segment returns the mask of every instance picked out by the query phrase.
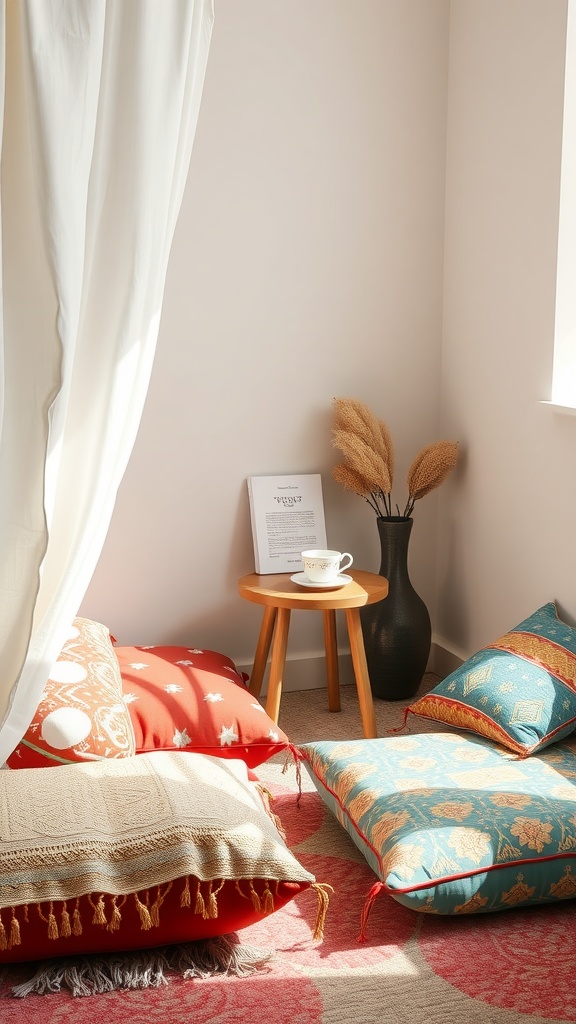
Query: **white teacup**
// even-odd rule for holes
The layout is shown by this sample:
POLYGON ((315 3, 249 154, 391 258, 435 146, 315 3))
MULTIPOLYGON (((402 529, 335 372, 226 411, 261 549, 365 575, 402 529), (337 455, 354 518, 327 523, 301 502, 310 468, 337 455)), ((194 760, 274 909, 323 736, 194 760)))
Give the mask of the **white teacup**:
POLYGON ((303 551, 301 555, 304 567, 304 573, 311 582, 326 584, 334 583, 343 570, 351 566, 353 561, 352 555, 346 552, 342 553, 334 550, 315 549, 303 551))

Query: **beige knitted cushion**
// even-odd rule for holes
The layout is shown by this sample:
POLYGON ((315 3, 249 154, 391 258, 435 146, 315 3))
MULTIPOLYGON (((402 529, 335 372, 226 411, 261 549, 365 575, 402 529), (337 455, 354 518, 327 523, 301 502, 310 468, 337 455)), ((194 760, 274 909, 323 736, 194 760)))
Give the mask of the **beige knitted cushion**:
POLYGON ((47 772, 37 769, 0 773, 0 908, 47 900, 70 899, 90 892, 131 893, 190 874, 204 881, 219 878, 248 879, 254 877, 314 881, 313 876, 302 867, 283 843, 256 787, 247 781, 243 763, 193 753, 160 751, 134 757, 63 766, 47 772))
POLYGON ((47 939, 81 935, 87 923, 86 908, 95 910, 91 923, 118 932, 137 910, 143 930, 158 929, 161 907, 169 890, 173 908, 215 920, 220 916, 220 901, 225 899, 228 912, 234 891, 241 902, 252 902, 257 913, 272 913, 280 903, 278 888, 289 882, 315 889, 319 905, 314 937, 321 937, 327 898, 325 890, 288 850, 258 785, 249 781, 245 762, 193 753, 159 751, 131 757, 57 767, 48 772, 41 769, 0 772, 0 963, 5 951, 21 945, 23 954, 39 921, 48 923, 47 939))

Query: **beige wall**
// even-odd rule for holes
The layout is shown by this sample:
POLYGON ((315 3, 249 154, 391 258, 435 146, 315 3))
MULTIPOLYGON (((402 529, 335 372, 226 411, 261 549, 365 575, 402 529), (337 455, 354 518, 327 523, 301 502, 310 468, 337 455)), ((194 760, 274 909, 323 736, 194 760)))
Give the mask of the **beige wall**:
POLYGON ((442 401, 445 429, 463 439, 466 457, 457 481, 440 494, 437 634, 451 648, 466 655, 505 632, 542 604, 554 599, 572 624, 576 617, 576 544, 574 538, 576 491, 576 417, 553 415, 537 403, 550 397, 552 365, 566 11, 566 0, 456 0, 451 11, 442 401))
MULTIPOLYGON (((397 501, 405 500, 404 473, 416 450, 438 436, 439 416, 447 59, 449 3, 442 0, 219 0, 200 120, 185 198, 173 248, 154 374, 137 443, 121 489, 105 548, 81 612, 106 622, 121 643, 179 642, 223 650, 244 664, 252 659, 261 612, 237 597, 237 577, 254 569, 245 479, 250 474, 321 472, 330 545, 354 552, 357 566, 378 570, 378 546, 374 515, 362 500, 341 490, 331 479, 331 399, 338 394, 359 396, 387 420, 396 440, 398 469, 397 501)), ((436 496, 429 496, 417 510, 411 550, 413 582, 434 611, 436 496)), ((293 679, 304 679, 308 659, 322 648, 321 617, 293 615, 289 647, 293 679)))
MULTIPOLYGON (((236 577, 254 568, 245 482, 247 474, 322 472, 329 544, 354 552, 357 566, 378 569, 374 516, 361 500, 341 491, 331 480, 331 398, 345 393, 361 397, 388 421, 397 443, 397 499, 402 501, 405 469, 417 448, 442 435, 461 439, 463 456, 457 475, 417 506, 411 544, 411 578, 431 609, 436 641, 463 658, 552 598, 572 623, 576 617, 576 548, 574 536, 576 418, 551 415, 537 402, 550 397, 560 160, 566 0, 274 0, 219 0, 204 99, 186 194, 172 255, 155 370, 138 440, 123 483, 108 539, 82 611, 107 623, 122 643, 180 642, 224 650, 242 664, 250 664, 260 619, 259 609, 239 601, 236 577)), ((287 685, 321 684, 321 630, 315 616, 292 616, 287 685)))

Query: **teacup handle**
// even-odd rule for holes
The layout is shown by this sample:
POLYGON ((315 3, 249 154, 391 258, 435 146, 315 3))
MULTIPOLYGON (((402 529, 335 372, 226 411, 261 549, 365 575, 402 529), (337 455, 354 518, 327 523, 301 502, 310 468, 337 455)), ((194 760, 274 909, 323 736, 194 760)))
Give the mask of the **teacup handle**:
POLYGON ((349 552, 344 552, 341 558, 339 572, 341 573, 352 565, 353 561, 353 557, 349 552), (343 560, 348 559, 348 562, 343 560))

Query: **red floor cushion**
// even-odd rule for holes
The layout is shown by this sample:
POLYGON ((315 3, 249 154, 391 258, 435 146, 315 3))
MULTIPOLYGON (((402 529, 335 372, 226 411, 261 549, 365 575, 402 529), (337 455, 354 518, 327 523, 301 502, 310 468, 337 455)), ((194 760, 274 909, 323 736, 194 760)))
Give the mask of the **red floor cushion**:
POLYGON ((287 848, 259 786, 249 780, 245 762, 191 753, 159 751, 123 759, 104 759, 91 764, 59 766, 49 773, 34 769, 0 773, 0 806, 3 810, 0 844, 0 964, 57 956, 158 946, 229 934, 277 910, 304 890, 314 889, 319 908, 315 936, 320 938, 326 899, 321 887, 287 848))
POLYGON ((118 897, 100 893, 80 897, 70 901, 53 901, 0 911, 0 964, 94 953, 117 952, 183 943, 232 934, 254 923, 267 914, 276 912, 311 885, 309 881, 271 881, 262 878, 242 883, 228 879, 206 884, 191 876, 136 894, 118 897))
POLYGON ((136 753, 158 750, 187 750, 228 758, 241 758, 250 767, 255 767, 289 746, 288 736, 269 717, 260 703, 246 688, 244 679, 230 658, 214 651, 192 649, 179 646, 115 647, 121 674, 124 697, 134 728, 136 753))

